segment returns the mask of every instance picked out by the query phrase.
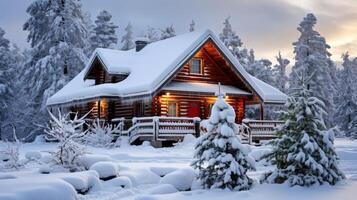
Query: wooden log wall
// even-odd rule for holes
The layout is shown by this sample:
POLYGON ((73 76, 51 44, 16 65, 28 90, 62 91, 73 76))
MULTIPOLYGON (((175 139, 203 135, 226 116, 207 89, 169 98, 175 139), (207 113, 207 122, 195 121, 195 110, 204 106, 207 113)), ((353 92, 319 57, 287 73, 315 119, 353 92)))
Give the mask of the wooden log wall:
MULTIPOLYGON (((174 94, 170 93, 170 95, 162 94, 161 96, 157 97, 158 101, 154 101, 159 105, 152 105, 158 108, 153 111, 157 116, 168 116, 168 102, 177 102, 178 107, 178 111, 177 116, 180 117, 188 117, 188 111, 190 102, 200 102, 200 116, 196 116, 202 119, 206 119, 209 117, 210 113, 211 106, 214 104, 218 97, 211 96, 211 97, 195 95, 174 94)), ((228 103, 234 108, 236 115, 236 122, 240 124, 243 119, 245 114, 245 98, 241 97, 226 97, 225 100, 228 103)))

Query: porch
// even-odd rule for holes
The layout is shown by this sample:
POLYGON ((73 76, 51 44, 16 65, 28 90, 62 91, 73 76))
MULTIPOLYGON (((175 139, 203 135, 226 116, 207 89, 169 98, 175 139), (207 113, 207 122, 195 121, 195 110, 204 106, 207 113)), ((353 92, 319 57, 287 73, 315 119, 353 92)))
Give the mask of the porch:
MULTIPOLYGON (((124 128, 125 118, 117 118, 112 120, 112 122, 117 124, 121 127, 119 136, 127 136, 130 144, 139 144, 145 141, 150 141, 152 146, 157 147, 169 146, 179 141, 182 141, 185 136, 189 134, 199 137, 201 134, 205 134, 205 127, 200 118, 178 117, 162 117, 155 116, 153 117, 141 117, 132 119, 132 126, 127 129, 124 128)), ((260 145, 261 141, 273 139, 277 137, 274 132, 276 128, 284 123, 283 121, 265 120, 250 120, 246 119, 243 120, 238 134, 242 141, 242 143, 253 145, 260 145)))

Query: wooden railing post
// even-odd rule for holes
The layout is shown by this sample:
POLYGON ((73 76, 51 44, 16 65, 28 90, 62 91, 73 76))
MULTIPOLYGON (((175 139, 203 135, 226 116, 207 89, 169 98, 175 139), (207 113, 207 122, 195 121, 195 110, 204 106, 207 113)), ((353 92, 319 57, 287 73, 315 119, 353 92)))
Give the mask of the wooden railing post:
POLYGON ((156 141, 158 140, 159 132, 159 117, 154 117, 153 120, 153 130, 154 134, 153 136, 153 140, 156 141))
POLYGON ((200 118, 194 118, 194 122, 195 136, 196 138, 200 137, 200 118))

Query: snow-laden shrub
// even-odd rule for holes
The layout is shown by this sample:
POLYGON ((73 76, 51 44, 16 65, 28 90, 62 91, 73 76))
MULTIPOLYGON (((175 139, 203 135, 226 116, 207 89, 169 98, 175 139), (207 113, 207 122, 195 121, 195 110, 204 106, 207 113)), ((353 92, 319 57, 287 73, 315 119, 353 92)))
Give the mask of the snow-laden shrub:
POLYGON ((25 158, 28 159, 30 161, 37 161, 41 159, 42 158, 42 154, 38 151, 28 151, 27 153, 26 151, 25 158))
POLYGON ((193 181, 195 177, 195 173, 193 169, 191 168, 183 168, 185 169, 180 169, 172 172, 166 175, 160 180, 160 184, 169 184, 174 186, 177 190, 181 191, 185 191, 190 189, 193 181))
POLYGON ((251 178, 247 176, 247 171, 251 169, 255 170, 255 160, 248 155, 249 149, 244 145, 242 145, 238 136, 238 126, 235 122, 235 111, 230 105, 225 102, 223 96, 220 95, 212 108, 210 119, 201 125, 206 133, 200 136, 197 141, 195 148, 194 157, 192 165, 198 171, 198 175, 197 179, 202 183, 203 188, 209 189, 212 188, 218 188, 234 190, 249 190, 253 182, 251 178))
POLYGON ((57 164, 61 165, 64 167, 75 171, 83 169, 79 164, 78 159, 85 154, 85 149, 82 145, 77 142, 86 134, 86 131, 82 131, 82 127, 85 123, 85 119, 86 115, 80 118, 78 118, 77 112, 72 120, 70 116, 73 113, 69 113, 62 115, 60 111, 58 111, 58 117, 55 117, 50 111, 49 114, 51 118, 50 123, 50 127, 44 131, 47 133, 47 140, 54 141, 58 142, 57 151, 51 152, 50 153, 53 157, 53 161, 57 164))
POLYGON ((90 170, 94 170, 95 171, 99 174, 99 178, 105 180, 111 179, 117 177, 119 174, 119 167, 117 163, 106 161, 102 161, 104 162, 98 162, 94 164, 90 167, 90 170))
POLYGON ((132 187, 132 183, 131 181, 128 177, 122 176, 121 177, 117 177, 113 179, 106 181, 107 184, 113 187, 121 187, 126 189, 130 189, 132 187))
POLYGON ((0 146, 2 146, 5 147, 0 149, 0 171, 3 170, 17 170, 22 167, 23 167, 24 163, 21 162, 19 156, 19 151, 21 144, 21 143, 17 138, 15 131, 15 129, 13 133, 14 141, 10 142, 10 141, 1 142, 0 140, 0 145, 1 143, 5 144, 0 146))
POLYGON ((93 121, 93 122, 88 133, 83 137, 83 140, 85 144, 97 147, 112 147, 116 145, 114 144, 121 144, 117 142, 114 143, 115 135, 113 134, 118 133, 119 129, 119 126, 117 126, 110 124, 106 124, 105 121, 101 121, 97 119, 93 121))

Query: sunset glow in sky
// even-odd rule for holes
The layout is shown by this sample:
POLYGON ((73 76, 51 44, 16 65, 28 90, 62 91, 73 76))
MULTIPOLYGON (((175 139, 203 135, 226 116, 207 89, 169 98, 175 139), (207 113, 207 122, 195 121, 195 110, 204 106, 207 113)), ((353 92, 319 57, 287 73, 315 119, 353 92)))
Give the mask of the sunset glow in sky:
MULTIPOLYGON (((256 52, 257 57, 264 57, 272 59, 280 50, 284 56, 293 59, 293 48, 292 43, 298 39, 297 27, 299 23, 308 12, 313 12, 319 20, 316 28, 332 47, 330 51, 333 55, 333 59, 339 61, 343 52, 349 51, 352 56, 357 56, 357 0, 238 0, 129 0, 82 0, 83 9, 91 14, 93 20, 102 9, 108 10, 113 16, 113 20, 119 27, 119 34, 121 35, 126 24, 130 21, 136 34, 141 34, 149 25, 156 28, 160 28, 173 24, 178 34, 188 31, 190 20, 195 20, 197 29, 204 29, 209 28, 218 34, 222 28, 222 22, 227 16, 231 16, 231 24, 241 38, 247 48, 253 48, 256 52)), ((32 0, 0 0, 0 26, 7 32, 6 37, 21 47, 29 47, 26 41, 27 33, 22 30, 22 25, 28 17, 25 11, 32 0)))

